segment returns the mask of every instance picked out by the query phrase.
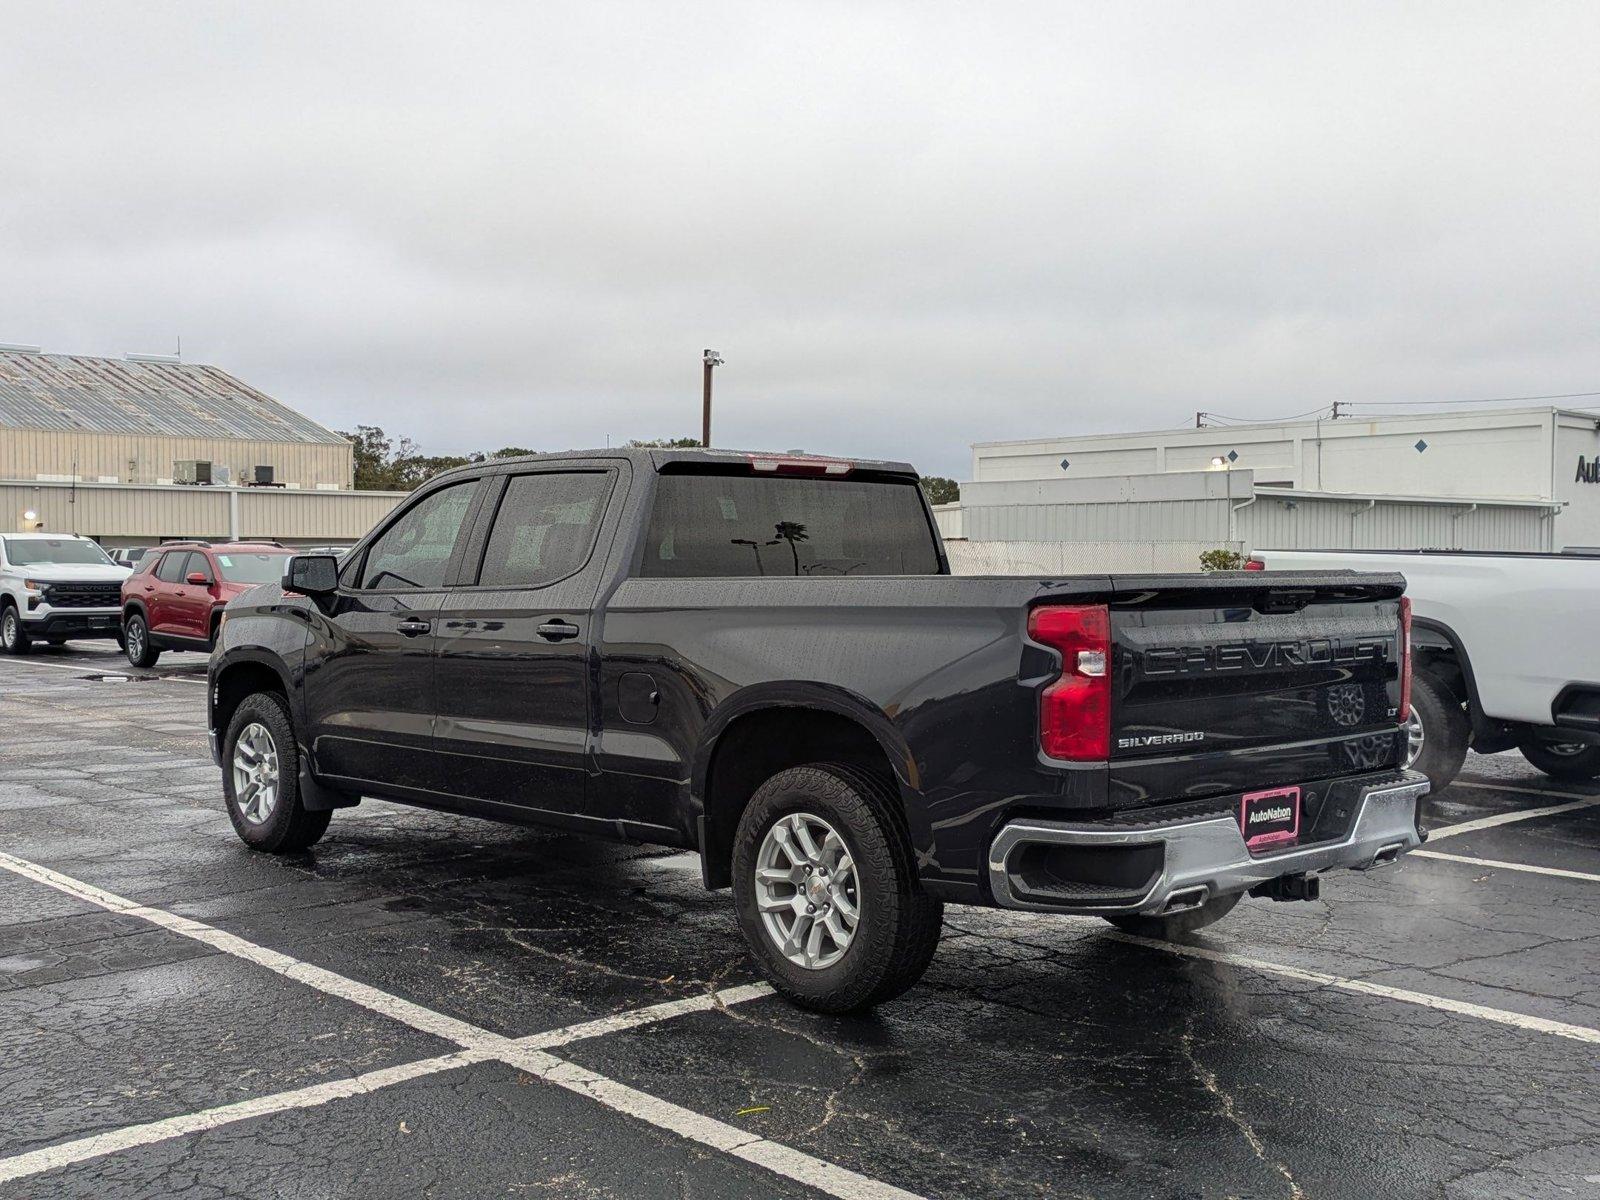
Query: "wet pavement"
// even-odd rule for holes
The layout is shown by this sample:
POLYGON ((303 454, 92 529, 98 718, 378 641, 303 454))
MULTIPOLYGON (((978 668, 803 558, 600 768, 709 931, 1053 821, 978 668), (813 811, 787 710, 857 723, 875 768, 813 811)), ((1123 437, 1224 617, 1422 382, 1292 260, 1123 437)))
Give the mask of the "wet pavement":
POLYGON ((1228 919, 1176 949, 1117 934, 1101 922, 950 907, 942 946, 923 984, 867 1018, 819 1018, 753 989, 726 893, 705 893, 690 855, 601 843, 370 802, 339 814, 314 852, 281 860, 249 853, 232 834, 204 741, 204 658, 169 653, 154 671, 130 671, 109 649, 73 647, 0 662, 0 993, 0 1197, 609 1196, 1600 1197, 1600 785, 1556 784, 1513 755, 1471 759, 1461 781, 1431 803, 1435 840, 1391 869, 1327 877, 1321 903, 1244 902, 1228 919))

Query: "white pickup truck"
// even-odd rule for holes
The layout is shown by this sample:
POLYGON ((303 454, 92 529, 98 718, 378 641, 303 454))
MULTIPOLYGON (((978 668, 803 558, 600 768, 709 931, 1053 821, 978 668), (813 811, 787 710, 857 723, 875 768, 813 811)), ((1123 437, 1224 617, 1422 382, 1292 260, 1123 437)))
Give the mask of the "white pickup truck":
POLYGON ((1455 778, 1469 746, 1484 754, 1516 748, 1539 770, 1563 780, 1588 780, 1600 775, 1600 554, 1444 551, 1338 551, 1256 550, 1249 569, 1394 571, 1404 575, 1411 600, 1414 662, 1409 764, 1428 775, 1437 791, 1455 778))
POLYGON ((0 536, 0 650, 13 655, 26 654, 35 639, 57 646, 72 638, 121 638, 121 584, 131 573, 128 568, 116 565, 94 541, 85 537, 64 534, 24 533, 0 536))

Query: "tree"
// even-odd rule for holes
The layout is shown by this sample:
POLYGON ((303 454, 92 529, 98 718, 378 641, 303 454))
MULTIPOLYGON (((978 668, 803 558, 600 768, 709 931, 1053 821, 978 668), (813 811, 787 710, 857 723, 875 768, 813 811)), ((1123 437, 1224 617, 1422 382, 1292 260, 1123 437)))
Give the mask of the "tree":
POLYGON ((684 448, 689 449, 702 448, 699 438, 687 437, 674 438, 634 439, 626 443, 626 448, 684 448))
POLYGON ((405 473, 400 464, 417 459, 420 448, 408 438, 402 438, 396 444, 381 427, 358 425, 353 433, 340 430, 340 435, 354 444, 354 487, 360 490, 383 490, 388 491, 411 490, 416 484, 404 482, 405 473))
POLYGON ((930 503, 936 505, 957 502, 960 497, 959 483, 946 477, 930 476, 921 476, 920 483, 927 496, 930 503))
POLYGON ((491 453, 476 452, 466 455, 423 455, 418 445, 409 438, 391 439, 381 427, 357 425, 354 432, 339 431, 341 436, 352 442, 354 457, 354 487, 359 490, 410 491, 438 473, 456 467, 493 459, 524 456, 538 451, 509 445, 491 453))

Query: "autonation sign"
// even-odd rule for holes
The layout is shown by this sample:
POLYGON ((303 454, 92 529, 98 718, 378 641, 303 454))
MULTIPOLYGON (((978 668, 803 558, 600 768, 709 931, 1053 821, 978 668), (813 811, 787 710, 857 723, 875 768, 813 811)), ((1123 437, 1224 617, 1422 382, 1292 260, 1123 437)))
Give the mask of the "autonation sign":
POLYGON ((1577 467, 1575 482, 1600 483, 1600 455, 1593 459, 1587 459, 1580 454, 1577 467))

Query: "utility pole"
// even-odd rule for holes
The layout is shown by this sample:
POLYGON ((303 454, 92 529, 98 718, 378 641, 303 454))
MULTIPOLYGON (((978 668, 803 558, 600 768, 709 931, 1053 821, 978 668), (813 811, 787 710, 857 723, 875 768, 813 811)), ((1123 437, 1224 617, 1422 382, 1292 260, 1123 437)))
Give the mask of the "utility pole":
POLYGON ((712 392, 713 370, 724 362, 718 351, 708 348, 703 350, 703 419, 702 446, 709 448, 711 444, 712 392))
POLYGON ((1330 419, 1335 420, 1339 419, 1342 415, 1340 409, 1343 402, 1336 400, 1331 403, 1331 410, 1330 419))

